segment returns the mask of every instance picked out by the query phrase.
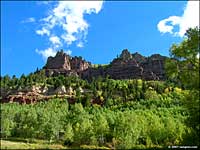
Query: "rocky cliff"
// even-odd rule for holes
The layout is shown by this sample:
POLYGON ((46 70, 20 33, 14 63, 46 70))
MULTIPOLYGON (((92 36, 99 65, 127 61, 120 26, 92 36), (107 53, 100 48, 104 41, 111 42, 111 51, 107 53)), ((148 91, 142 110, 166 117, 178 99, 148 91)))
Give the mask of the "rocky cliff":
POLYGON ((56 56, 54 57, 48 57, 46 65, 42 68, 46 70, 45 71, 47 76, 51 76, 53 75, 55 76, 60 74, 67 75, 73 75, 77 76, 83 71, 87 69, 91 66, 91 63, 86 61, 81 58, 83 57, 72 57, 68 55, 61 50, 62 51, 57 52, 56 56))
POLYGON ((105 67, 93 68, 89 68, 82 73, 82 78, 86 78, 88 79, 92 77, 102 76, 105 77, 108 75, 112 78, 115 79, 135 79, 154 80, 163 80, 165 79, 164 62, 167 57, 162 56, 158 54, 155 54, 149 57, 145 57, 141 55, 138 53, 131 54, 126 48, 125 50, 123 50, 119 58, 115 58, 105 69, 105 67))
POLYGON ((47 61, 47 63, 44 68, 47 76, 62 74, 67 76, 68 75, 74 75, 79 76, 84 79, 91 79, 92 77, 96 77, 100 76, 104 77, 109 76, 114 79, 134 79, 155 80, 165 80, 164 62, 167 57, 162 56, 158 54, 155 54, 149 57, 145 57, 138 53, 131 54, 126 48, 125 50, 123 50, 119 57, 114 59, 109 65, 105 66, 100 66, 97 68, 92 67, 90 62, 88 62, 84 60, 80 57, 71 57, 63 52, 63 51, 58 52, 55 57, 49 57, 47 61))

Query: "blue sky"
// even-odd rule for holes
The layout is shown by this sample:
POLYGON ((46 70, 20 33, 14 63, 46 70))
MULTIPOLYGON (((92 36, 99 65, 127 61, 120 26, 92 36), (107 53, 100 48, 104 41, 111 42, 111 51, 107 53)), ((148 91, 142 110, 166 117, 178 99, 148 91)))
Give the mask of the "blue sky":
POLYGON ((176 1, 172 2, 163 1, 157 2, 137 1, 117 2, 105 1, 107 2, 96 1, 83 3, 63 2, 40 2, 34 1, 30 2, 22 1, 16 1, 10 2, 4 0, 1 4, 1 75, 9 74, 10 76, 15 75, 20 76, 22 73, 27 74, 36 70, 37 67, 41 68, 45 65, 47 56, 51 55, 55 55, 56 51, 63 49, 72 56, 81 56, 94 64, 106 64, 112 61, 123 49, 127 48, 131 53, 138 52, 146 56, 157 53, 168 56, 170 46, 174 43, 178 43, 184 39, 183 35, 185 28, 197 25, 197 16, 191 15, 196 9, 196 5, 190 4, 186 1, 176 1), (190 24, 185 24, 191 19, 193 19, 190 24))

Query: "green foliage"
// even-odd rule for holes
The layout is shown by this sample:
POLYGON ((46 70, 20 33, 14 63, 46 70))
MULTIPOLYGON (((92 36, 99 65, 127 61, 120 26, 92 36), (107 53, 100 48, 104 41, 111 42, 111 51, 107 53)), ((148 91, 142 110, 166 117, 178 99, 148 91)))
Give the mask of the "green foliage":
POLYGON ((1 111, 3 116, 7 116, 2 118, 2 126, 1 135, 4 137, 13 137, 45 139, 51 141, 56 141, 58 140, 69 146, 74 145, 89 145, 104 146, 109 142, 113 147, 122 149, 133 148, 140 146, 149 147, 153 147, 156 145, 168 146, 169 144, 174 145, 179 145, 183 140, 183 136, 191 130, 186 127, 184 123, 188 114, 186 110, 178 105, 171 99, 164 98, 157 100, 153 99, 151 100, 131 101, 121 105, 121 107, 113 107, 114 105, 109 106, 109 108, 92 106, 93 107, 83 107, 81 103, 76 103, 72 105, 70 111, 68 108, 68 104, 61 99, 54 99, 47 102, 42 102, 32 105, 21 105, 16 103, 10 104, 2 104, 1 111))
POLYGON ((58 100, 55 101, 46 103, 39 103, 35 105, 30 105, 10 104, 6 104, 1 107, 2 117, 2 129, 1 134, 3 137, 10 136, 18 137, 31 138, 41 138, 50 140, 51 139, 56 139, 58 136, 59 131, 63 128, 60 127, 63 125, 64 121, 64 115, 65 117, 69 106, 59 104, 61 102, 58 100))
POLYGON ((187 30, 186 34, 186 38, 179 44, 173 44, 170 50, 170 54, 173 59, 167 59, 165 67, 166 67, 166 71, 169 77, 170 78, 175 81, 176 81, 180 84, 186 88, 194 89, 199 88, 199 59, 197 56, 199 53, 199 46, 200 40, 199 42, 200 33, 200 29, 198 28, 193 28, 195 29, 191 29, 187 30))
MULTIPOLYGON (((23 75, 19 78, 6 76, 1 77, 1 90, 9 92, 21 89, 35 85, 51 87, 56 89, 62 85, 68 88, 76 89, 73 96, 77 102, 74 104, 69 104, 63 99, 53 99, 46 102, 42 101, 36 104, 22 105, 16 103, 8 104, 2 104, 1 111, 1 137, 7 138, 11 137, 44 139, 50 142, 57 141, 69 146, 86 147, 103 147, 108 145, 112 149, 148 148, 163 147, 171 145, 199 145, 199 79, 199 61, 196 56, 199 51, 197 44, 199 36, 199 30, 195 29, 189 29, 186 34, 187 38, 180 44, 171 46, 171 55, 173 59, 166 60, 166 67, 169 81, 144 81, 140 79, 122 80, 113 80, 108 77, 104 78, 100 77, 94 79, 90 81, 84 80, 74 76, 70 76, 66 77, 61 75, 54 77, 46 77, 44 70, 37 70, 35 74, 23 75), (100 100, 104 106, 90 103, 92 100, 100 100)), ((110 66, 107 65, 103 66, 96 65, 94 68, 100 67, 103 69, 110 66)))
POLYGON ((69 122, 66 126, 65 132, 64 135, 65 144, 68 145, 69 145, 75 140, 73 139, 74 135, 72 126, 69 122))
POLYGON ((200 137, 199 138, 200 128, 200 123, 199 125, 200 117, 200 108, 199 91, 197 90, 192 90, 186 97, 184 103, 185 101, 184 106, 188 109, 190 116, 186 122, 189 127, 192 127, 192 131, 190 133, 188 137, 185 138, 187 139, 186 142, 190 145, 200 145, 199 141, 200 137))
POLYGON ((103 69, 110 67, 110 64, 92 64, 92 67, 95 68, 105 68, 103 69))
POLYGON ((144 98, 147 100, 159 100, 160 99, 159 96, 156 91, 149 89, 151 90, 147 90, 144 94, 144 98))
MULTIPOLYGON (((174 59, 168 59, 166 63, 166 71, 170 80, 174 81, 176 83, 180 86, 190 90, 190 91, 186 97, 184 102, 184 106, 188 109, 190 116, 187 121, 187 126, 192 127, 192 131, 190 133, 189 137, 196 137, 188 144, 196 145, 200 145, 199 140, 200 131, 199 120, 199 114, 200 110, 199 103, 200 103, 199 96, 199 58, 196 56, 200 53, 199 49, 200 37, 200 29, 197 27, 192 29, 191 28, 187 30, 186 35, 185 33, 186 37, 180 44, 173 44, 170 50, 171 57, 174 59)), ((180 93, 177 91, 176 89, 176 93, 180 93)), ((186 139, 188 139, 187 136, 186 139)))
POLYGON ((1 128, 2 132, 1 135, 2 137, 6 137, 6 138, 12 135, 12 130, 14 127, 14 122, 9 118, 4 118, 6 119, 2 119, 1 122, 1 128))

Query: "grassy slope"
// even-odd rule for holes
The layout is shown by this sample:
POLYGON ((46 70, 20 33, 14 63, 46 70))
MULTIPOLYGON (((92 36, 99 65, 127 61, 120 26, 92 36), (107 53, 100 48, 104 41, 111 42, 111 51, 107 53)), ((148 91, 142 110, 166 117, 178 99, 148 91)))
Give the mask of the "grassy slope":
POLYGON ((23 141, 13 141, 12 139, 8 140, 3 140, 1 139, 0 149, 110 149, 107 147, 99 147, 92 145, 82 145, 79 147, 74 146, 72 147, 67 147, 60 144, 47 144, 47 143, 43 141, 43 142, 40 140, 35 140, 35 142, 33 143, 28 143, 24 141, 22 140, 24 139, 20 139, 23 141))
POLYGON ((13 141, 1 140, 1 149, 65 149, 68 147, 65 147, 59 144, 52 144, 36 143, 31 143, 19 142, 13 141))

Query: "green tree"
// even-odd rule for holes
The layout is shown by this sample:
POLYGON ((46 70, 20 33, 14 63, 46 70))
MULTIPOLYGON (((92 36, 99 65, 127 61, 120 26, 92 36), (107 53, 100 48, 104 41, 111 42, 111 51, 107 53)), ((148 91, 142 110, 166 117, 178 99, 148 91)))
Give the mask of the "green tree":
POLYGON ((166 72, 169 78, 176 79, 177 82, 186 88, 193 89, 198 89, 199 87, 199 60, 198 56, 200 51, 199 50, 199 37, 200 29, 198 28, 191 29, 191 27, 186 33, 186 38, 179 44, 173 44, 171 48, 170 49, 170 55, 172 59, 168 59, 165 66, 166 68, 166 72))
POLYGON ((8 88, 9 86, 10 80, 11 80, 9 76, 10 75, 5 75, 1 80, 1 87, 8 88))
POLYGON ((70 145, 73 141, 73 135, 74 137, 73 129, 71 124, 67 124, 64 136, 65 140, 65 144, 68 145, 70 145))
POLYGON ((185 88, 190 90, 190 92, 186 99, 185 105, 188 110, 190 114, 190 116, 187 123, 194 131, 192 137, 194 137, 194 139, 191 144, 200 145, 199 140, 200 129, 199 120, 200 117, 199 112, 200 114, 199 104, 199 60, 198 56, 200 52, 199 50, 200 36, 200 29, 197 27, 192 29, 192 28, 188 29, 185 35, 187 37, 179 44, 173 44, 170 50, 170 54, 172 59, 168 59, 165 66, 167 74, 169 78, 175 81, 181 86, 185 88))

